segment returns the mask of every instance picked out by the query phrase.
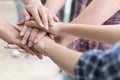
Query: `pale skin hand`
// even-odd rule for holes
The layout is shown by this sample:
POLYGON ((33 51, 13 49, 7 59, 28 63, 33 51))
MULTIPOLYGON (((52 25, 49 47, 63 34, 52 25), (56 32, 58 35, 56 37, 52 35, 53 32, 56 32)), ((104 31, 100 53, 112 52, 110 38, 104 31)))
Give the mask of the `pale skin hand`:
MULTIPOLYGON (((23 1, 25 4, 26 2, 25 7, 23 10, 23 14, 25 21, 31 20, 30 19, 31 16, 37 23, 40 27, 44 27, 44 28, 48 29, 48 25, 53 25, 53 19, 56 20, 57 20, 55 16, 54 18, 54 14, 50 13, 46 7, 44 7, 40 1, 41 0, 32 0, 26 1, 28 0, 23 0, 23 1)), ((24 35, 23 33, 22 35, 24 35)))
POLYGON ((19 48, 19 50, 24 52, 27 51, 27 52, 32 54, 33 56, 35 53, 39 53, 39 55, 36 55, 41 59, 42 58, 41 54, 36 50, 34 48, 30 48, 24 45, 24 46, 20 44, 20 40, 19 31, 17 31, 17 28, 16 30, 14 26, 10 24, 6 21, 1 18, 0 19, 0 37, 4 40, 10 44, 16 44, 23 48, 23 49, 19 48), (26 50, 23 50, 24 48, 26 50), (33 51, 32 52, 32 50, 33 50, 33 51))
MULTIPOLYGON (((37 33, 38 35, 38 29, 33 29, 29 28, 29 25, 27 25, 28 22, 32 20, 33 21, 32 17, 30 20, 26 22, 24 21, 21 22, 17 25, 22 25, 20 24, 24 25, 24 26, 20 34, 22 36, 23 36, 21 43, 22 44, 24 44, 25 45, 28 40, 28 44, 30 47, 35 43, 37 43, 40 39, 39 40, 37 33)), ((41 32, 41 38, 45 35, 47 34, 43 31, 39 30, 39 35, 41 32)), ((59 22, 59 21, 58 17, 54 16, 54 20, 55 22, 59 22)), ((48 31, 43 27, 40 27, 37 23, 36 21, 37 26, 41 29, 44 30, 48 31)), ((54 26, 52 25, 48 24, 50 25, 48 26, 54 26)), ((49 35, 52 36, 52 34, 49 35)), ((54 22, 53 21, 53 23, 54 23, 54 22)), ((52 37, 51 36, 51 38, 52 38, 52 37)))
POLYGON ((32 45, 38 43, 41 39, 42 38, 46 35, 46 32, 43 31, 39 29, 35 28, 28 28, 26 31, 26 32, 21 41, 22 44, 24 45, 28 44, 27 45, 30 47, 34 46, 32 45), (40 34, 41 34, 41 35, 40 36, 40 34))

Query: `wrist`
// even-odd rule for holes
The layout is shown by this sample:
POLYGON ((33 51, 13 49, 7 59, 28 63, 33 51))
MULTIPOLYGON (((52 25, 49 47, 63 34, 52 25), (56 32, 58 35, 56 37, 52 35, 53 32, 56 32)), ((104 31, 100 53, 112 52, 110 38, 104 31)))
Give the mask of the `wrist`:
POLYGON ((35 49, 39 50, 37 51, 42 51, 46 53, 42 53, 47 56, 48 56, 48 54, 51 48, 54 47, 54 43, 55 44, 49 37, 45 37, 41 40, 40 40, 38 44, 34 45, 35 49))
POLYGON ((61 31, 63 26, 63 23, 59 22, 55 22, 54 24, 50 29, 50 33, 57 35, 61 35, 61 31))

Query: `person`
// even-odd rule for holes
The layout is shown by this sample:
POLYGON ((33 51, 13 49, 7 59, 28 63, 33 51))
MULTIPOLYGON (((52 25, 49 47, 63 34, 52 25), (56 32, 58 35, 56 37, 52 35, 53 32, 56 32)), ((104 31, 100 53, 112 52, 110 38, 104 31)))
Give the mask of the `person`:
MULTIPOLYGON (((41 53, 49 57, 58 65, 65 70, 70 74, 74 76, 75 75, 76 80, 97 80, 95 79, 104 80, 113 80, 120 79, 120 74, 119 76, 120 70, 119 66, 120 62, 119 58, 120 56, 119 54, 120 46, 119 42, 112 48, 106 51, 94 50, 87 51, 83 53, 72 50, 69 49, 64 46, 60 45, 61 44, 56 43, 46 35, 36 44, 34 46, 36 50, 43 52, 41 53)), ((120 40, 120 37, 117 36, 120 35, 120 25, 90 25, 76 24, 72 24, 56 22, 54 27, 49 28, 49 32, 52 33, 57 34, 55 35, 61 34, 74 35, 80 37, 84 36, 86 38, 90 39, 107 43, 115 44, 116 42, 120 40), (89 32, 89 34, 86 34, 86 32, 89 32), (90 28, 90 27, 94 27, 95 28, 90 28), (67 33, 66 31, 67 29, 67 33), (112 40, 111 38, 112 36, 112 40)), ((29 24, 37 28, 39 28, 39 25, 35 23, 33 24, 29 24)), ((10 45, 6 45, 6 48, 9 48, 10 45)))
MULTIPOLYGON (((112 23, 117 24, 119 23, 119 0, 116 1, 114 0, 107 1, 103 0, 92 0, 94 1, 86 0, 78 0, 76 5, 77 9, 76 7, 76 12, 75 16, 76 16, 81 12, 81 14, 72 21, 72 23, 76 23, 91 24, 102 24, 105 22, 106 24, 111 24, 109 23, 114 24, 112 23), (118 12, 115 16, 108 21, 106 23, 105 21, 115 14, 117 12, 118 12), (101 9, 101 5, 105 6, 104 7, 104 9, 101 9), (113 7, 108 7, 106 6, 111 6, 111 4, 115 6, 113 7), (89 4, 89 5, 85 10, 84 8, 89 4), (83 11, 79 11, 79 10, 83 10, 83 11), (103 13, 104 11, 104 15, 103 13), (104 4, 106 5, 103 5, 104 4)), ((48 21, 46 17, 51 17, 50 16, 46 14, 49 14, 48 10, 53 14, 56 14, 58 12, 65 1, 65 0, 60 1, 58 0, 52 1, 51 3, 51 0, 48 0, 45 6, 48 8, 47 11, 44 7, 42 8, 38 8, 43 6, 42 5, 38 4, 41 6, 37 6, 37 8, 32 7, 32 9, 30 6, 26 5, 25 11, 23 15, 25 16, 24 19, 27 16, 29 16, 27 12, 31 13, 35 19, 38 23, 38 24, 41 23, 37 21, 40 21, 39 16, 41 16, 41 17, 46 19, 47 22, 53 21, 52 19, 48 21), (40 9, 41 10, 43 14, 42 15, 38 15, 37 12, 38 14, 40 9), (33 14, 32 12, 36 12, 37 15, 33 14), (56 3, 60 3, 59 5, 57 4, 56 6, 56 3), (42 16, 47 16, 45 17, 42 16), (54 3, 54 7, 53 5, 54 3)), ((70 36, 66 36, 62 39, 64 40, 60 43, 62 43, 66 45, 68 45, 69 48, 72 49, 79 51, 83 51, 83 52, 87 50, 96 48, 104 50, 107 48, 109 48, 109 46, 102 45, 102 43, 90 42, 90 41, 83 39, 79 39, 76 37, 70 36), (92 43, 92 45, 90 44, 92 43), (79 40, 76 40, 77 39, 79 40), (74 43, 71 43, 72 42, 74 43), (69 44, 70 43, 72 44, 69 44)), ((25 33, 25 29, 22 30, 24 31, 20 32, 23 34, 25 33)), ((27 41, 27 40, 24 36, 23 40, 27 41)), ((28 42, 32 44, 34 39, 31 40, 33 41, 32 42, 28 42)), ((41 3, 39 2, 35 4, 41 3)), ((44 22, 46 20, 44 20, 43 22, 46 23, 44 22)), ((30 4, 32 5, 31 2, 30 4)), ((27 2, 29 2, 28 0, 27 2)), ((29 41, 31 41, 30 39, 29 41)))
MULTIPOLYGON (((90 4, 86 9, 82 11, 80 15, 71 22, 73 23, 77 23, 92 24, 101 24, 103 23, 108 19, 114 14, 119 11, 119 0, 116 1, 114 0, 107 1, 103 0, 93 0, 90 4), (105 7, 102 10, 100 6, 102 5, 105 7), (111 6, 111 4, 115 6, 113 7, 108 7, 106 6, 111 6), (106 5, 104 5, 102 4, 105 4, 106 5), (93 5, 94 3, 94 7, 93 5), (103 13, 104 11, 104 15, 103 13), (96 7, 97 6, 99 7, 96 7), (87 14, 88 13, 90 14, 87 14)), ((63 38, 63 43, 68 44, 70 43, 72 44, 68 46, 70 47, 68 48, 74 49, 80 51, 84 51, 95 48, 98 47, 96 48, 100 48, 104 50, 105 49, 103 45, 102 46, 101 48, 101 42, 99 46, 97 44, 96 46, 96 42, 95 45, 93 41, 93 45, 90 46, 90 47, 86 45, 83 45, 80 47, 79 44, 81 45, 83 42, 84 44, 83 38, 81 41, 81 39, 76 41, 73 43, 70 42, 72 42, 77 39, 79 38, 69 37, 67 36, 66 38, 66 35, 64 40, 63 38)), ((62 2, 62 0, 60 5, 56 5, 56 4, 53 6, 53 1, 54 2, 56 3, 55 1, 56 1, 58 0, 52 1, 52 3, 48 0, 48 3, 47 1, 46 6, 50 12, 51 11, 54 14, 58 13, 56 12, 59 11, 61 5, 64 5, 61 3, 65 2, 65 0, 62 2), (49 4, 51 3, 53 7, 49 4), (58 7, 54 7, 55 6, 56 6, 58 7)), ((84 7, 91 1, 83 0, 82 0, 83 6, 81 6, 78 4, 80 9, 86 8, 84 7), (85 6, 84 4, 85 2, 85 6)), ((119 23, 119 14, 118 12, 115 16, 115 18, 114 17, 111 19, 115 19, 114 24, 115 23, 119 23)), ((107 23, 111 23, 109 22, 113 23, 114 22, 110 19, 107 23)), ((87 40, 86 42, 85 40, 85 44, 87 44, 89 43, 87 42, 92 43, 90 42, 87 40)), ((75 13, 77 13, 81 12, 77 9, 77 12, 75 13)), ((34 7, 34 11, 38 11, 36 10, 35 9, 37 8, 35 8, 34 7)), ((81 0, 79 0, 79 3, 81 3, 81 0)), ((58 3, 60 2, 56 2, 58 3)), ((107 46, 106 47, 107 49, 107 46)))
MULTIPOLYGON (((82 22, 85 23, 86 22, 88 24, 88 23, 96 23, 96 24, 100 24, 103 23, 104 21, 107 20, 109 16, 113 15, 113 13, 115 13, 116 11, 118 11, 118 8, 116 8, 115 10, 113 10, 113 12, 111 14, 107 15, 107 17, 105 17, 106 15, 102 14, 102 10, 101 13, 102 15, 103 15, 102 17, 98 15, 98 17, 96 17, 96 15, 95 15, 95 18, 93 18, 93 16, 90 15, 91 17, 88 17, 88 16, 82 15, 81 19, 82 18, 81 21, 79 20, 79 22, 78 23, 81 22, 82 23, 82 22), (96 20, 96 19, 99 19, 99 20, 96 20), (83 17, 85 17, 84 19, 83 17), (84 22, 84 20, 86 21, 84 22), (97 23, 96 21, 98 21, 97 23), (103 17, 104 16, 104 18, 103 17), (91 19, 93 19, 91 20, 91 19), (89 21, 91 21, 89 22, 89 21), (86 20, 85 19, 86 19, 86 20), (95 19, 95 20, 94 20, 95 19), (93 22, 94 21, 94 22, 93 22)), ((99 3, 104 2, 108 4, 109 3, 109 6, 112 3, 112 0, 108 2, 108 1, 100 1, 99 3)), ((105 12, 108 12, 109 13, 109 11, 108 10, 110 10, 110 9, 105 8, 106 10, 105 12)), ((87 11, 83 11, 83 13, 87 13, 87 11)), ((97 0, 96 1, 94 1, 94 3, 97 2, 97 0)), ((96 8, 96 12, 98 12, 96 8)), ((116 4, 116 2, 113 1, 116 4)), ((101 10, 101 9, 98 9, 98 10, 101 10)), ((91 12, 94 12, 94 11, 91 11, 91 12)), ((76 18, 76 21, 78 18, 76 18)), ((92 15, 94 15, 93 13, 92 15)), ((88 10, 89 13, 89 10, 88 10)), ((79 18, 80 19, 80 17, 79 18)), ((92 4, 92 3, 91 3, 92 4)), ((118 4, 118 3, 117 3, 118 4)), ((99 7, 100 8, 100 7, 99 7)), ((112 7, 113 8, 113 7, 112 7)), ((115 7, 114 8, 115 8, 115 7)), ((88 8, 87 8, 88 9, 88 8)), ((81 13, 82 14, 82 13, 81 13)))
MULTIPOLYGON (((75 18, 71 23, 76 23, 91 24, 101 24, 103 23, 112 16, 119 11, 119 6, 118 1, 120 0, 114 1, 115 0, 106 1, 100 0, 102 1, 97 0, 93 0, 87 8, 83 11, 82 12, 82 13, 78 15, 79 16, 75 18), (112 8, 106 7, 112 4, 110 3, 114 3, 113 5, 116 7, 110 7, 112 8), (103 5, 104 6, 104 10, 102 10, 101 11, 100 6, 103 5), (106 4, 107 5, 104 5, 102 4, 106 4), (103 13, 104 11, 104 15, 103 13), (90 14, 87 14, 88 13, 90 14), (99 16, 100 15, 102 16, 99 16)), ((57 1, 58 0, 53 1, 52 3, 50 3, 52 2, 48 0, 46 3, 46 7, 50 10, 52 14, 56 14, 57 12, 63 4, 61 4, 65 1, 62 2, 62 0, 60 5, 54 5, 55 6, 56 6, 58 7, 54 7, 53 8, 53 4, 52 6, 50 5, 57 1), (54 9, 55 8, 57 9, 54 9)), ((77 39, 78 39, 77 37, 69 36, 65 36, 64 40, 63 38, 63 43, 66 45, 76 40, 77 39)), ((28 13, 25 13, 25 12, 29 12, 28 10, 31 10, 30 8, 27 10, 27 8, 26 9, 27 11, 26 11, 24 11, 25 15, 24 13, 24 16, 28 15, 28 13)), ((22 35, 25 33, 25 30, 24 28, 22 32, 21 31, 22 35)), ((116 19, 115 23, 119 23, 120 22, 116 20, 120 20, 118 19, 120 18, 116 19)), ((37 10, 35 7, 34 10, 35 11, 37 12, 37 10)), ((27 40, 24 36, 23 40, 27 40)), ((35 16, 38 17, 38 15, 35 16)), ((33 17, 36 15, 32 16, 33 17)), ((45 16, 44 14, 43 16, 45 16)), ((51 21, 53 21, 52 19, 51 21)), ((37 22, 38 24, 38 21, 37 22)))

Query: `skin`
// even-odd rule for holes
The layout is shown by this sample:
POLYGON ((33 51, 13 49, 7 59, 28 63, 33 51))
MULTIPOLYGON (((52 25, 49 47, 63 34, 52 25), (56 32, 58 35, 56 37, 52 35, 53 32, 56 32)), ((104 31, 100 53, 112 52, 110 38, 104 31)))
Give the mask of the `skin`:
POLYGON ((22 0, 25 5, 25 8, 23 10, 23 14, 25 21, 31 20, 30 19, 31 16, 34 20, 35 18, 35 20, 40 27, 44 27, 44 28, 48 29, 48 25, 53 25, 53 21, 54 19, 57 20, 55 15, 49 12, 49 10, 45 7, 43 6, 40 0, 22 0))
MULTIPOLYGON (((80 23, 91 24, 101 24, 109 18, 118 11, 120 7, 119 2, 120 4, 119 0, 108 0, 110 1, 102 0, 93 0, 91 4, 80 14, 82 15, 80 15, 71 22, 74 23, 78 23, 82 22, 80 23), (104 9, 102 10, 101 11, 101 6, 104 6, 104 9), (108 5, 110 7, 107 7, 108 5), (98 7, 95 6, 97 5, 98 7), (107 6, 105 6, 106 4, 107 6), (114 6, 111 6, 112 5, 114 6), (91 14, 88 14, 89 13, 91 14)), ((93 29, 89 29, 86 25, 81 25, 81 26, 76 24, 72 24, 71 26, 72 27, 67 27, 68 24, 62 25, 64 24, 60 24, 57 26, 63 25, 61 26, 66 26, 66 28, 57 29, 56 34, 60 34, 58 33, 61 32, 64 34, 68 34, 75 35, 79 37, 81 36, 89 39, 96 40, 104 42, 106 42, 108 37, 110 40, 110 36, 108 35, 112 34, 113 39, 110 41, 108 40, 108 43, 114 43, 118 40, 120 39, 116 37, 118 36, 120 31, 119 30, 119 25, 114 26, 115 27, 109 26, 109 27, 111 27, 112 28, 108 28, 108 26, 106 26, 104 27, 107 27, 106 30, 104 29, 106 28, 95 28, 98 27, 103 27, 98 25, 96 26, 88 26, 90 27, 94 27, 93 29), (94 38, 93 33, 95 34, 95 33, 99 36, 101 33, 102 31, 102 36, 101 34, 100 38, 96 39, 97 37, 96 35, 94 38), (106 33, 107 37, 106 39, 104 33, 105 35, 106 33), (91 34, 89 34, 89 35, 85 33, 86 32, 91 34), (105 39, 103 40, 102 40, 104 36, 105 39), (74 29, 73 26, 76 26, 74 29), (112 32, 115 32, 113 35, 112 32), (70 29, 71 32, 69 32, 70 29), (68 31, 66 31, 67 29, 68 31), (82 31, 86 31, 84 32, 82 31), (116 27, 118 28, 115 28, 116 27), (80 32, 77 32, 78 31, 80 32), (96 32, 97 31, 99 32, 96 32), (119 32, 116 32, 117 31, 119 32), (66 33, 67 32, 69 33, 66 33), (72 32, 74 33, 71 33, 72 32), (81 33, 83 34, 80 34, 81 33)), ((69 52, 67 48, 63 47, 55 43, 54 45, 51 40, 51 44, 49 45, 46 40, 48 40, 48 43, 49 41, 50 43, 49 38, 42 38, 43 42, 41 43, 40 42, 37 44, 41 44, 37 46, 38 48, 38 50, 44 50, 42 51, 46 53, 46 55, 50 56, 51 59, 63 68, 68 70, 65 70, 72 74, 74 74, 73 70, 76 62, 77 62, 78 58, 76 58, 81 56, 80 55, 76 55, 76 57, 72 55, 70 55, 74 52, 71 51, 69 52), (72 65, 69 60, 69 62, 67 62, 67 57, 69 57, 72 61, 73 59, 73 63, 72 65), (57 53, 53 50, 55 50, 55 48, 61 50, 60 51, 60 53, 55 54, 57 53), (70 63, 69 67, 70 67, 72 68, 65 67, 66 62, 67 63, 70 63), (64 50, 67 51, 65 53, 64 55, 64 50), (63 50, 63 54, 61 54, 62 52, 63 50), (71 53, 69 54, 67 54, 67 53, 71 53), (58 57, 55 56, 59 55, 58 56, 58 57), (65 63, 62 62, 64 62, 65 60, 65 63), (62 57, 59 57, 60 56, 62 57)), ((70 24, 68 25, 70 26, 70 24)), ((50 30, 49 32, 51 32, 50 30)), ((54 29, 53 30, 54 32, 54 29)))
MULTIPOLYGON (((58 18, 54 15, 49 12, 48 9, 41 4, 40 0, 21 0, 24 2, 25 6, 24 10, 23 8, 24 23, 30 20, 32 16, 32 19, 34 19, 40 27, 44 27, 44 28, 48 29, 48 25, 51 25, 52 27, 53 23, 53 18, 54 20, 54 21, 58 21, 58 18)), ((24 25, 24 26, 21 32, 20 31, 20 36, 21 36, 23 37, 21 41, 21 44, 25 45, 28 45, 30 47, 35 43, 39 41, 39 39, 37 39, 37 36, 40 32, 36 29, 32 29, 32 31, 29 27, 28 29, 28 26, 24 25), (29 41, 28 44, 27 43, 27 41, 29 41), (30 40, 27 40, 28 39, 30 40)), ((44 32, 42 32, 43 36, 44 36, 47 34, 44 32)))
MULTIPOLYGON (((41 53, 36 50, 34 49, 36 48, 31 47, 33 48, 30 48, 24 45, 21 45, 20 42, 21 36, 20 38, 19 33, 15 27, 15 26, 12 25, 5 20, 1 17, 0 18, 0 38, 2 38, 2 39, 10 44, 16 44, 20 46, 21 48, 25 49, 26 52, 31 53, 33 55, 36 53, 40 53, 36 56, 41 59, 42 57, 41 53)), ((16 48, 22 50, 23 51, 25 50, 23 50, 19 48, 16 48)), ((19 29, 19 28, 18 27, 18 29, 19 29)))
MULTIPOLYGON (((80 14, 74 19, 73 20, 71 23, 84 24, 98 24, 98 25, 103 23, 117 12, 120 10, 120 4, 119 6, 120 0, 108 0, 110 1, 104 0, 93 0, 86 9, 85 9, 80 13, 82 14, 80 14), (103 8, 105 9, 101 9, 101 6, 105 7, 103 8), (110 6, 112 5, 115 7, 110 6)), ((65 1, 61 1, 61 5, 60 6, 54 5, 53 7, 53 4, 57 4, 55 2, 59 3, 57 2, 61 0, 56 0, 51 2, 51 0, 48 0, 46 4, 47 8, 53 13, 57 13, 57 10, 59 10, 64 2, 65 1), (56 6, 58 7, 55 7, 56 6)), ((62 39, 60 43, 66 45, 67 45, 72 42, 76 40, 77 39, 79 38, 77 37, 68 35, 66 36, 67 35, 62 35, 61 39, 62 37, 62 39)), ((22 38, 25 39, 27 41, 28 38, 24 38, 26 37, 22 38)), ((43 28, 39 26, 40 29, 43 29, 43 28)), ((46 29, 44 27, 44 30, 48 30, 46 29)), ((31 42, 34 43, 34 42, 35 41, 31 42)))
MULTIPOLYGON (((75 75, 74 74, 74 67, 78 60, 80 55, 81 55, 81 53, 79 54, 74 55, 75 53, 79 53, 68 49, 67 48, 57 44, 58 43, 56 43, 51 39, 47 36, 45 36, 45 37, 41 39, 38 43, 39 44, 35 44, 34 47, 34 48, 40 52, 42 53, 40 53, 36 52, 35 55, 39 56, 37 57, 41 56, 41 54, 48 56, 57 64, 63 68, 71 74, 75 75), (57 55, 56 52, 53 52, 55 48, 58 48, 58 52, 59 51, 57 55), (65 53, 59 54, 62 49, 64 53, 64 50, 66 54, 64 56, 63 54, 65 53), (71 58, 71 60, 73 63, 69 62, 70 60, 67 59, 67 57, 71 58), (64 60, 65 58, 65 62, 64 64, 62 60, 61 60, 62 56, 64 60), (50 53, 47 52, 51 51, 50 52, 50 53), (52 45, 51 47, 49 46, 52 45), (65 64, 66 63, 68 64, 65 64)), ((24 44, 24 46, 20 44, 20 40, 19 31, 23 28, 16 26, 15 28, 14 26, 10 24, 6 21, 1 18, 0 19, 0 38, 7 42, 11 44, 16 44, 23 48, 27 51, 31 50, 30 51, 32 50, 30 49, 26 46, 24 44)), ((20 47, 15 46, 13 46, 17 48, 16 49, 20 47)), ((6 48, 9 47, 11 46, 6 46, 6 48)), ((39 38, 40 36, 42 34, 39 34, 39 38)))
MULTIPOLYGON (((110 26, 102 25, 91 25, 75 24, 59 23, 55 23, 55 26, 51 27, 49 30, 50 33, 53 33, 57 35, 58 34, 62 34, 60 33, 64 34, 77 36, 79 37, 84 36, 86 38, 99 41, 113 44, 119 40, 120 40, 120 37, 117 36, 120 35, 120 25, 108 25, 110 26), (90 28, 90 27, 94 27, 95 28, 90 28), (89 34, 85 33, 88 32, 89 32, 89 34), (67 33, 66 31, 67 29, 67 33), (112 40, 111 38, 112 36, 112 40)), ((51 58, 56 64, 62 68, 67 72, 72 75, 74 75, 74 69, 78 60, 79 60, 83 53, 81 52, 77 52, 69 49, 64 46, 60 45, 56 43, 47 36, 44 37, 35 45, 34 46, 38 51, 42 51, 42 55, 43 54, 51 58)))
POLYGON ((47 36, 43 38, 42 39, 37 45, 34 45, 34 46, 36 49, 44 52, 43 54, 47 56, 53 60, 56 64, 67 72, 71 75, 74 76, 74 69, 79 59, 82 55, 84 53, 80 52, 77 52, 69 49, 64 46, 60 45, 57 43, 56 43, 48 37, 47 36))
MULTIPOLYGON (((120 34, 120 25, 93 25, 81 24, 65 23, 57 22, 53 24, 55 25, 48 29, 47 32, 48 32, 55 35, 71 35, 79 37, 88 38, 86 39, 98 41, 110 44, 114 44, 115 43, 119 40, 120 40, 120 37, 118 37, 120 34)), ((35 28, 39 28, 39 24, 38 26, 35 21, 31 21, 27 22, 27 25, 30 25, 28 26, 33 28, 34 25, 35 28)))

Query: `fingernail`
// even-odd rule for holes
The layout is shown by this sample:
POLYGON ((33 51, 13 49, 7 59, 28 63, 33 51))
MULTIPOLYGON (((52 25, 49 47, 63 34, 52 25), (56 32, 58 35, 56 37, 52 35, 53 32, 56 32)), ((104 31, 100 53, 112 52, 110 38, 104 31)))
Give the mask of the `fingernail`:
POLYGON ((42 59, 42 57, 39 53, 38 58, 41 59, 42 59))
POLYGON ((8 45, 3 46, 6 48, 8 48, 8 45))
POLYGON ((38 24, 40 27, 44 27, 44 25, 43 24, 39 22, 38 24))
POLYGON ((32 42, 29 42, 28 45, 28 47, 32 47, 32 42))
POLYGON ((46 30, 48 30, 48 25, 46 23, 45 26, 46 30))
POLYGON ((21 44, 25 45, 26 44, 26 40, 22 40, 21 43, 21 44))
POLYGON ((51 20, 50 25, 54 25, 52 21, 51 20))
POLYGON ((29 20, 29 16, 26 16, 25 19, 26 20, 28 21, 29 20))
POLYGON ((35 38, 34 44, 35 43, 39 42, 38 41, 38 38, 35 38))
POLYGON ((19 52, 23 53, 26 52, 22 49, 18 49, 19 52))
POLYGON ((20 32, 20 36, 23 36, 25 34, 22 32, 20 32))

